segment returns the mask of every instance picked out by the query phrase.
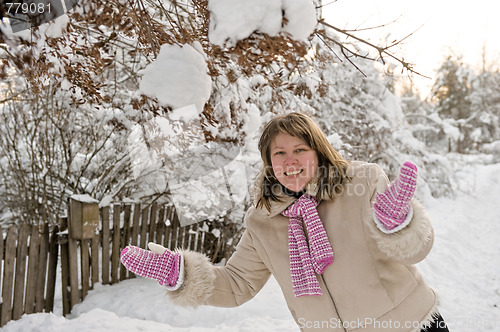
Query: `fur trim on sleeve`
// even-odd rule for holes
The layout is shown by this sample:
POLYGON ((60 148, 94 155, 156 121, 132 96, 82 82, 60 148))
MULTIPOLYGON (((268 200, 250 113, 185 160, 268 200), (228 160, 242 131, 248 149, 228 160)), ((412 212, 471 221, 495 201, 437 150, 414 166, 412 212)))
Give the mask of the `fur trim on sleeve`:
POLYGON ((167 294, 174 303, 174 304, 186 307, 196 307, 205 303, 212 293, 213 291, 216 277, 213 265, 209 261, 208 257, 200 253, 186 250, 182 250, 181 252, 184 259, 184 281, 180 288, 174 291, 167 291, 167 294))
POLYGON ((373 233, 378 247, 380 251, 390 258, 407 265, 418 263, 426 257, 432 247, 434 238, 434 234, 430 219, 421 203, 414 199, 411 202, 413 210, 413 217, 408 225, 399 231, 391 234, 385 234, 375 227, 375 223, 373 221, 373 233))

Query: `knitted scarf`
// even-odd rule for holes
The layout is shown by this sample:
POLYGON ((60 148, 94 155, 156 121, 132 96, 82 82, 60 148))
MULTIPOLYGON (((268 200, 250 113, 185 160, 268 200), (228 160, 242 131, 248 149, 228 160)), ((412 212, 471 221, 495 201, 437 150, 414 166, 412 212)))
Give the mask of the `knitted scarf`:
POLYGON ((333 262, 334 258, 333 251, 317 211, 317 206, 320 201, 313 196, 304 194, 285 210, 281 213, 285 216, 289 218, 288 235, 289 239, 289 251, 291 275, 293 290, 296 297, 308 295, 323 295, 315 273, 322 274, 325 269, 333 262), (309 245, 304 232, 303 225, 305 225, 309 239, 309 245))

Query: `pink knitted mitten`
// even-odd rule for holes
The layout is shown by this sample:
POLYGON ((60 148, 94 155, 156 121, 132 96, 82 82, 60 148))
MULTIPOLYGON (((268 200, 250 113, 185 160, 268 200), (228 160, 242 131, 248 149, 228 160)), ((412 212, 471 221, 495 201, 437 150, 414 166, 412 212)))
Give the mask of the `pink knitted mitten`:
POLYGON ((121 251, 121 262, 127 269, 140 276, 158 281, 160 285, 169 287, 175 286, 179 278, 181 258, 181 253, 175 253, 167 249, 166 249, 162 255, 149 250, 145 250, 135 246, 128 246, 121 251))
POLYGON ((411 208, 410 202, 415 192, 417 181, 417 168, 412 162, 406 161, 400 170, 400 174, 390 186, 390 187, 381 194, 377 192, 374 207, 374 212, 378 219, 390 230, 402 224, 405 220, 411 208))

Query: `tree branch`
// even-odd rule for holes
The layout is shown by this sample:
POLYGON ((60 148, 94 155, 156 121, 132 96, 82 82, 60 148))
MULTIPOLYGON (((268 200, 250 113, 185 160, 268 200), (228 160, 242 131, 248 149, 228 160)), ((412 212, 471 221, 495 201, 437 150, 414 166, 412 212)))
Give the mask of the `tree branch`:
MULTIPOLYGON (((359 30, 347 30, 336 27, 322 20, 317 23, 325 27, 333 30, 355 40, 356 41, 367 46, 377 51, 380 60, 385 65, 385 57, 389 57, 402 65, 403 68, 410 72, 425 78, 431 78, 416 71, 413 67, 414 65, 397 56, 389 50, 408 38, 415 33, 418 29, 400 40, 387 46, 380 46, 373 43, 366 39, 357 36, 352 33, 359 30)), ((341 52, 352 65, 353 63, 345 53, 346 51, 356 57, 369 60, 374 60, 367 55, 363 55, 348 48, 345 44, 335 40, 326 35, 324 31, 318 30, 314 33, 317 35, 322 35, 326 39, 334 43, 341 48, 341 52)), ((356 66, 355 66, 358 70, 360 69, 356 66)))

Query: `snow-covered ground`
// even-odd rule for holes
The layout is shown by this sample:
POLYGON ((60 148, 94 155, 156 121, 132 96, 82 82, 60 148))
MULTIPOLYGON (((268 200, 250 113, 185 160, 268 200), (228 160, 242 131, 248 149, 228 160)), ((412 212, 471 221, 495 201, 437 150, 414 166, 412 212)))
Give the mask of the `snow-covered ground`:
MULTIPOLYGON (((454 198, 424 199, 424 203, 433 218, 436 237, 434 247, 428 258, 418 266, 430 285, 438 289, 441 297, 441 312, 453 332, 485 331, 500 331, 500 212, 498 205, 500 194, 500 164, 485 165, 467 162, 467 166, 460 166, 457 171, 461 190, 457 191, 454 198)), ((123 331, 182 331, 186 332, 231 331, 298 331, 282 297, 277 283, 272 279, 253 300, 238 308, 229 309, 206 307, 189 310, 173 306, 163 294, 161 287, 154 281, 137 278, 111 286, 97 285, 82 303, 74 307, 71 315, 65 318, 59 313, 42 313, 23 316, 20 320, 8 323, 2 331, 62 331, 90 331, 94 332, 114 330, 123 331)))

